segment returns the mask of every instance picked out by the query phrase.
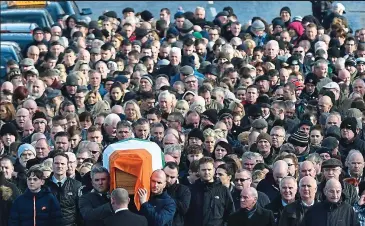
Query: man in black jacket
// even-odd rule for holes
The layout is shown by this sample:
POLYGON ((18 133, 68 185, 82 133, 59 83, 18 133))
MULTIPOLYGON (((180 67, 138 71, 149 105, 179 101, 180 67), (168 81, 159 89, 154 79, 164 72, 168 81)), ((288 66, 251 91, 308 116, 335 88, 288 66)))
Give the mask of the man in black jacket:
POLYGON ((183 226, 184 224, 184 217, 188 210, 190 203, 191 194, 189 189, 187 186, 177 183, 179 168, 176 162, 167 162, 164 169, 163 169, 166 175, 167 188, 167 192, 175 202, 176 204, 176 210, 173 221, 173 226, 183 226))
POLYGON ((329 225, 334 226, 345 226, 349 225, 354 226, 360 226, 358 218, 352 206, 345 202, 346 197, 342 195, 342 188, 341 184, 338 180, 333 178, 327 181, 324 191, 326 197, 325 201, 317 203, 307 211, 304 217, 302 224, 306 226, 325 226, 329 225))
POLYGON ((234 206, 232 198, 230 193, 227 187, 223 186, 220 182, 214 180, 214 160, 209 157, 204 157, 199 160, 199 170, 200 180, 198 180, 192 185, 191 190, 191 198, 190 207, 185 220, 185 224, 191 226, 198 226, 202 225, 209 226, 223 226, 227 221, 230 214, 234 212, 234 206))
MULTIPOLYGON (((325 180, 318 185, 318 189, 316 195, 316 199, 320 201, 324 201, 326 197, 325 196, 325 190, 326 182, 331 179, 335 179, 339 181, 340 181, 340 175, 342 171, 343 166, 340 160, 333 158, 326 160, 322 163, 322 172, 324 179, 325 180)), ((359 198, 355 187, 347 182, 342 182, 341 180, 342 195, 347 199, 343 201, 353 206, 358 200, 359 198)))
POLYGON ((347 117, 342 121, 340 126, 341 138, 339 144, 339 149, 341 156, 342 162, 345 162, 345 160, 350 151, 353 149, 359 150, 364 156, 365 152, 365 141, 360 139, 358 135, 360 131, 360 128, 358 127, 358 123, 356 118, 352 117, 347 117))
POLYGON ((255 188, 249 187, 242 190, 240 197, 240 209, 229 217, 227 226, 239 226, 243 225, 248 226, 273 226, 275 225, 273 213, 272 212, 261 207, 257 204, 258 194, 255 188))
POLYGON ((46 183, 52 192, 56 197, 60 203, 62 215, 62 226, 73 226, 77 225, 79 221, 78 204, 78 191, 81 186, 81 183, 73 179, 66 176, 66 172, 68 168, 68 157, 65 153, 61 152, 54 153, 53 168, 53 174, 46 183))
POLYGON ((110 202, 110 198, 108 193, 109 189, 109 173, 107 169, 101 166, 97 165, 92 168, 91 173, 91 177, 93 188, 91 192, 81 196, 79 200, 79 205, 80 213, 84 221, 84 226, 98 226, 103 224, 103 220, 109 216, 113 214, 111 206, 109 203, 110 202))
POLYGON ((279 226, 299 226, 301 223, 307 210, 315 204, 315 196, 317 189, 317 182, 313 177, 309 176, 305 176, 300 180, 299 184, 299 188, 300 198, 294 202, 285 206, 280 217, 279 226))
POLYGON ((277 224, 279 223, 282 212, 285 206, 294 202, 296 197, 297 189, 297 183, 295 178, 290 176, 288 176, 283 178, 280 182, 280 196, 276 197, 272 202, 268 204, 265 208, 272 211, 274 215, 276 225, 277 224))
POLYGON ((114 214, 104 220, 104 224, 97 224, 101 226, 109 226, 132 225, 137 226, 146 226, 148 225, 147 220, 145 217, 135 214, 128 210, 128 205, 130 201, 128 191, 122 188, 116 188, 111 194, 111 205, 113 209, 114 214))
MULTIPOLYGON (((239 169, 236 173, 234 178, 235 178, 234 182, 235 184, 234 188, 231 192, 235 207, 236 210, 240 209, 240 201, 241 193, 243 189, 251 187, 252 181, 252 176, 251 172, 245 169, 239 169)), ((268 204, 270 203, 270 201, 268 197, 265 193, 257 191, 258 194, 257 205, 263 208, 268 204)))

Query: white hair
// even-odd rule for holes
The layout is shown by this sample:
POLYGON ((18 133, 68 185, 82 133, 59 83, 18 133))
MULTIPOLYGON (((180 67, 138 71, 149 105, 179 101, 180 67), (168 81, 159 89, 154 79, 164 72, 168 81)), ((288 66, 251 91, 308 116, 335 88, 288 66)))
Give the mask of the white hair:
POLYGON ((170 55, 174 53, 175 53, 180 56, 181 56, 181 49, 177 47, 172 47, 170 51, 170 55))
POLYGON ((338 58, 335 63, 335 67, 337 71, 339 71, 345 68, 345 61, 347 61, 343 58, 338 58))
POLYGON ((279 43, 275 40, 271 40, 269 41, 268 41, 265 47, 270 46, 272 45, 278 49, 279 49, 279 43))
POLYGON ((113 123, 117 123, 122 120, 120 118, 117 114, 113 113, 110 113, 112 114, 108 114, 104 120, 104 124, 107 125, 112 125, 113 123))
POLYGON ((328 50, 328 48, 327 44, 323 41, 318 41, 316 42, 314 48, 315 46, 315 53, 318 49, 322 49, 326 51, 328 50))
POLYGON ((250 188, 246 188, 249 190, 249 194, 253 196, 253 197, 257 199, 258 198, 258 194, 257 190, 253 187, 248 187, 250 188))
POLYGON ((177 144, 173 144, 169 145, 166 145, 164 148, 164 154, 166 154, 179 153, 181 156, 182 149, 181 145, 177 144))
POLYGON ((164 98, 169 99, 172 101, 173 101, 173 98, 171 92, 170 94, 168 90, 164 90, 166 91, 163 91, 159 94, 158 99, 160 102, 160 99, 164 98))

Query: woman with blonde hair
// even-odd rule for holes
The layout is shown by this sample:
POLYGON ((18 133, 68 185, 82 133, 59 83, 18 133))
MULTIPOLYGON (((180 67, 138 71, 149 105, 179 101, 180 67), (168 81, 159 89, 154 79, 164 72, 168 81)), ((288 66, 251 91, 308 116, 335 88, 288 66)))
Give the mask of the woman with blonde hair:
POLYGON ((85 97, 85 107, 87 111, 91 111, 92 107, 93 108, 96 103, 102 101, 102 99, 100 93, 96 90, 92 90, 88 92, 85 97))
POLYGON ((120 34, 116 34, 112 36, 111 40, 111 44, 113 45, 117 52, 121 50, 120 49, 123 39, 124 40, 123 36, 120 35, 120 34))
POLYGON ((68 127, 75 126, 78 128, 81 128, 81 124, 80 123, 78 114, 74 113, 68 113, 66 116, 68 127))
POLYGON ((189 105, 187 101, 183 100, 178 100, 176 103, 176 105, 174 109, 174 112, 178 112, 183 113, 181 114, 185 117, 186 114, 189 110, 189 105))
POLYGON ((205 140, 204 141, 205 148, 210 152, 208 153, 213 153, 214 149, 214 145, 215 145, 217 139, 217 135, 215 131, 213 129, 209 128, 203 131, 203 135, 205 140))
POLYGON ((228 107, 232 112, 232 113, 240 115, 242 119, 245 115, 245 112, 243 104, 237 101, 232 101, 229 105, 229 107, 228 107))
POLYGON ((126 102, 123 107, 125 114, 127 120, 131 122, 133 122, 142 117, 141 115, 140 108, 136 102, 132 100, 130 100, 126 102))
POLYGON ((90 67, 88 63, 86 61, 82 60, 78 60, 76 63, 74 68, 73 71, 80 71, 87 79, 88 77, 88 73, 90 69, 90 67))
POLYGON ((111 109, 110 105, 107 101, 103 100, 101 100, 99 101, 95 104, 91 110, 92 111, 90 113, 94 116, 99 115, 101 113, 110 113, 110 109, 111 109))
POLYGON ((70 75, 75 75, 77 77, 78 81, 78 85, 81 86, 85 86, 89 85, 86 83, 88 83, 87 78, 81 71, 72 71, 72 72, 68 74, 70 75))

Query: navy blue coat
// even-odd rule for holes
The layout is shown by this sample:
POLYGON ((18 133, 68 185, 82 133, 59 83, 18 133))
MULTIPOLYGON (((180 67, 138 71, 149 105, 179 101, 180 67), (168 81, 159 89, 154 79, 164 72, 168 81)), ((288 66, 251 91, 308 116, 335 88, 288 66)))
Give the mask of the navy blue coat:
POLYGON ((168 195, 166 191, 164 191, 161 195, 151 196, 149 201, 141 205, 140 213, 147 218, 148 224, 150 226, 172 226, 172 224, 174 216, 176 209, 176 205, 173 199, 168 195))
POLYGON ((28 188, 24 194, 18 197, 14 202, 12 206, 10 215, 9 220, 9 226, 31 226, 35 225, 40 226, 62 226, 62 216, 59 202, 56 198, 50 191, 48 188, 42 188, 40 192, 36 193, 32 193, 28 188), (35 224, 34 221, 34 214, 35 216, 35 224))

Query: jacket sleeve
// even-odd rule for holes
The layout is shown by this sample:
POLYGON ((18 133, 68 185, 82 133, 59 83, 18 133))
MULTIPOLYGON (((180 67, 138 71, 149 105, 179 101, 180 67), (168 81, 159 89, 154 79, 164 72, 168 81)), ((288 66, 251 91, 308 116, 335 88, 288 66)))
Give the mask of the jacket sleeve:
POLYGON ((89 220, 87 221, 94 220, 102 220, 113 214, 110 203, 107 203, 96 208, 92 208, 92 205, 90 201, 87 196, 88 195, 84 195, 79 198, 79 210, 81 215, 84 220, 89 220))
POLYGON ((191 197, 191 193, 189 189, 190 188, 184 187, 186 186, 181 186, 181 192, 180 192, 178 197, 175 199, 174 200, 176 204, 176 210, 183 215, 185 215, 188 211, 190 204, 191 197))
POLYGON ((11 208, 10 214, 8 222, 8 226, 18 226, 20 225, 20 221, 19 220, 20 216, 18 210, 18 200, 19 199, 15 200, 11 208))
POLYGON ((62 215, 59 201, 57 199, 53 194, 51 194, 50 203, 51 210, 50 213, 50 221, 52 226, 61 226, 62 224, 62 215))
POLYGON ((234 204, 233 199, 230 192, 229 192, 228 188, 224 189, 226 190, 226 198, 225 209, 223 219, 226 223, 227 222, 230 215, 235 212, 235 208, 234 204))
POLYGON ((171 199, 171 201, 170 201, 163 206, 163 208, 158 211, 151 204, 147 202, 141 205, 141 212, 147 219, 149 223, 153 221, 153 225, 163 225, 168 224, 168 223, 173 221, 173 218, 176 210, 176 206, 175 202, 171 199))

